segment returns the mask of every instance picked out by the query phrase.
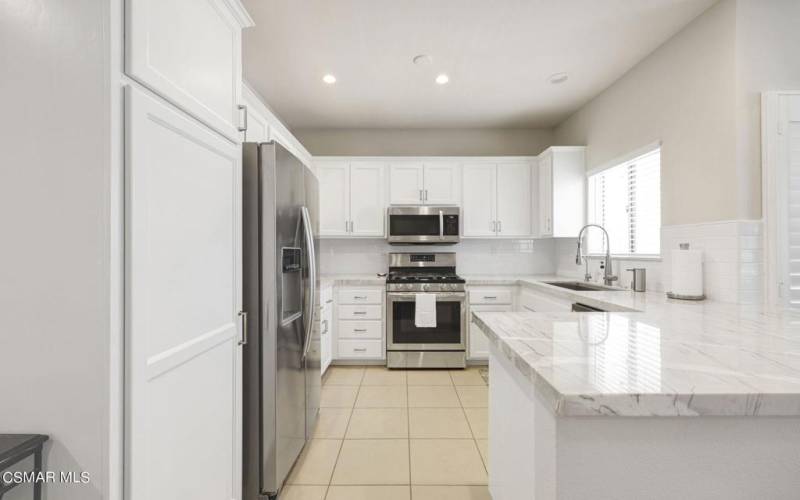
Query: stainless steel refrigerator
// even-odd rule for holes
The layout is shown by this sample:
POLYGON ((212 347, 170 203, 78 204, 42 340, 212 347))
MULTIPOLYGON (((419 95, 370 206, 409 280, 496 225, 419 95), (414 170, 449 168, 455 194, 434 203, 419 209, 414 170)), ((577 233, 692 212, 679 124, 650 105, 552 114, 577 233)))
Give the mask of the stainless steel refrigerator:
POLYGON ((244 143, 243 148, 243 296, 247 319, 247 342, 244 349, 244 396, 243 491, 245 500, 251 500, 274 497, 282 487, 295 461, 312 434, 318 417, 321 380, 320 361, 318 256, 318 183, 313 173, 286 149, 274 142, 264 143, 244 143))

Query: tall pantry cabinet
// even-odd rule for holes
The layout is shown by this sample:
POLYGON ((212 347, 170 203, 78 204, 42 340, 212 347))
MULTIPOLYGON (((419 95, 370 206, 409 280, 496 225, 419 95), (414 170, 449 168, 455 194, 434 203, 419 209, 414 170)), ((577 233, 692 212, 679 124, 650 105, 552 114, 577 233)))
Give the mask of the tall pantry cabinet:
POLYGON ((124 164, 125 273, 124 480, 126 500, 146 500, 158 498, 241 499, 242 364, 241 265, 241 146, 243 122, 241 105, 242 73, 241 31, 253 22, 238 0, 124 0, 124 68, 124 164))

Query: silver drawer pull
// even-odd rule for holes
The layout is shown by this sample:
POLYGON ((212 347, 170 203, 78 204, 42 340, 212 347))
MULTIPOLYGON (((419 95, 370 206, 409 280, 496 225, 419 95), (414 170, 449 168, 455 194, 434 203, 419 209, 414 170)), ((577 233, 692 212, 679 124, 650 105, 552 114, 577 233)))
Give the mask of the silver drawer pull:
POLYGON ((362 333, 363 332, 367 332, 367 330, 365 329, 353 329, 354 332, 358 332, 362 333))
POLYGON ((353 296, 353 299, 358 300, 366 300, 367 298, 367 296, 353 296))
POLYGON ((365 352, 368 350, 365 348, 353 348, 354 352, 365 352))
POLYGON ((327 300, 326 300, 325 304, 326 302, 326 304, 334 302, 333 301, 333 299, 329 299, 327 300))
POLYGON ((497 296, 485 296, 482 298, 487 299, 497 299, 497 296))
POLYGON ((353 314, 356 315, 365 315, 368 313, 365 311, 354 311, 353 314))

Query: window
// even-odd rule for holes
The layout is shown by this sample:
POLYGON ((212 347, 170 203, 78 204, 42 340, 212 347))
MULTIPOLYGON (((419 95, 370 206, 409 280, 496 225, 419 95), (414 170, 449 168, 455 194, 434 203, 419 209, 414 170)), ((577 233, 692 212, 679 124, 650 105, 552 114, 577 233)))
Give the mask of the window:
MULTIPOLYGON (((588 222, 602 226, 609 232, 611 253, 615 255, 646 256, 660 256, 660 236, 661 222, 660 199, 660 147, 635 158, 588 176, 588 222)), ((605 247, 602 231, 588 229, 588 253, 593 254, 605 254, 605 247)))

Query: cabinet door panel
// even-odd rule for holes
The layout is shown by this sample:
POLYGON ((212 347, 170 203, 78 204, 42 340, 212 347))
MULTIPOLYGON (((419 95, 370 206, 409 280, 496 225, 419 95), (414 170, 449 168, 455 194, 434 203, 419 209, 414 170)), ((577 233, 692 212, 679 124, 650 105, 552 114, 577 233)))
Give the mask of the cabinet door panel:
POLYGON ((459 165, 454 162, 429 162, 424 165, 424 203, 430 205, 458 205, 460 198, 460 186, 459 165))
POLYGON ((239 118, 238 106, 241 96, 241 25, 224 0, 126 0, 126 73, 234 141, 242 140, 237 128, 239 118))
POLYGON ((496 166, 492 164, 465 164, 462 170, 462 207, 463 233, 464 237, 475 236, 495 236, 496 180, 496 166))
MULTIPOLYGON (((470 321, 469 328, 469 344, 468 349, 469 359, 476 360, 481 360, 488 359, 489 343, 488 339, 480 328, 472 321, 470 321)), ((505 305, 470 305, 471 312, 509 312, 513 310, 512 305, 509 304, 505 305)))
POLYGON ((380 237, 384 236, 385 206, 384 195, 385 191, 384 176, 385 169, 383 164, 377 163, 355 162, 350 165, 350 206, 351 236, 373 236, 380 237))
POLYGON ((397 163, 390 165, 390 202, 392 205, 403 204, 414 205, 423 204, 422 191, 424 187, 423 181, 424 175, 422 163, 410 162, 406 163, 397 163))
POLYGON ((240 321, 237 314, 242 308, 241 285, 241 148, 163 102, 128 87, 126 97, 126 207, 126 326, 125 330, 126 380, 126 499, 199 498, 240 499, 242 443, 240 321))
POLYGON ((553 156, 549 154, 540 158, 538 171, 539 204, 539 233, 543 236, 549 236, 553 234, 553 225, 552 218, 553 212, 552 183, 553 156))
POLYGON ((499 164, 497 168, 497 206, 498 236, 531 236, 531 166, 527 163, 509 163, 507 164, 499 164))
POLYGON ((350 194, 349 164, 345 162, 317 162, 316 168, 319 181, 320 199, 320 236, 348 236, 348 226, 350 218, 349 204, 350 194))

